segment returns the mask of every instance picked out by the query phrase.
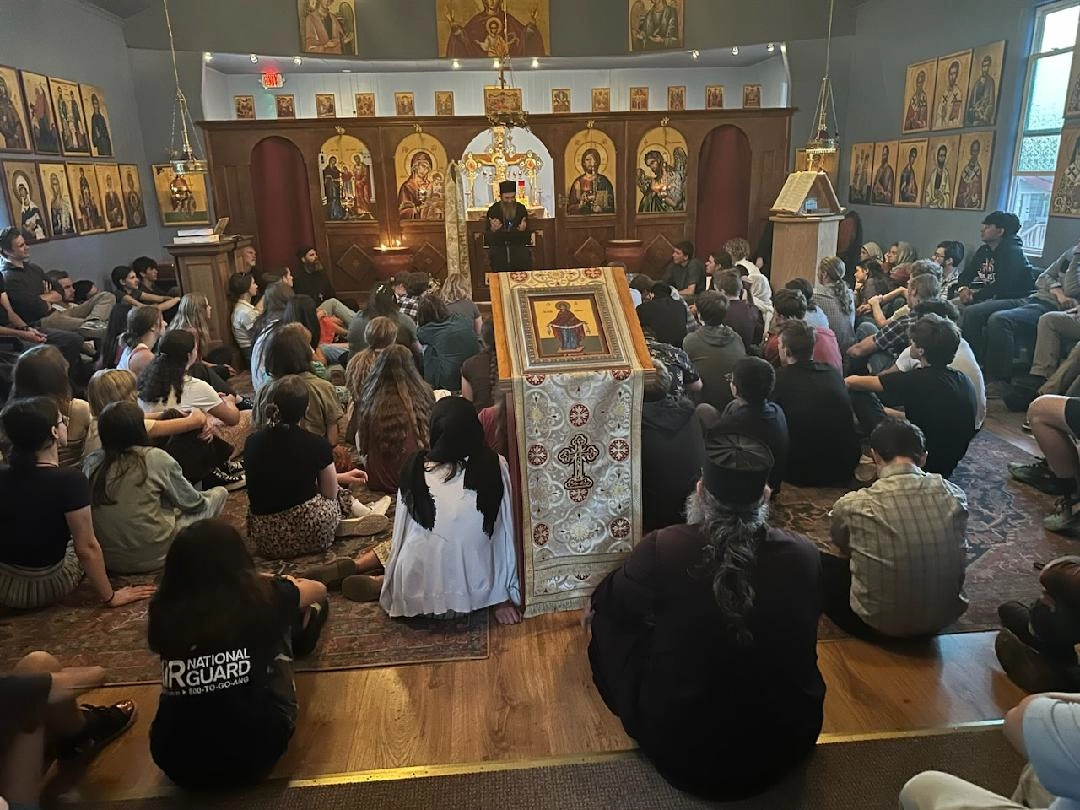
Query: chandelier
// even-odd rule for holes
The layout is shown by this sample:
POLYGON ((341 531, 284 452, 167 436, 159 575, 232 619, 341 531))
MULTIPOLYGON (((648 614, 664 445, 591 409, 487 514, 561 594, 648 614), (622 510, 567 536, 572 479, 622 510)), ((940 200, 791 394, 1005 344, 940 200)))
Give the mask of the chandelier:
POLYGON ((192 145, 192 135, 195 131, 195 126, 190 114, 187 101, 180 85, 172 29, 167 0, 163 1, 175 81, 176 100, 174 108, 168 152, 170 165, 176 175, 193 174, 204 174, 208 172, 207 162, 198 157, 192 145), (180 121, 180 139, 178 144, 177 117, 180 121))
POLYGON ((817 103, 812 121, 810 136, 806 146, 806 151, 809 169, 819 168, 825 155, 838 153, 840 138, 834 104, 834 99, 830 76, 831 56, 831 40, 835 0, 830 0, 829 9, 825 72, 822 80, 817 103))
MULTIPOLYGON (((513 127, 528 128, 528 113, 523 109, 503 109, 493 110, 486 115, 491 127, 513 127)), ((510 58, 510 51, 509 42, 496 53, 498 76, 498 87, 504 91, 508 85, 506 75, 507 68, 512 74, 513 69, 510 58)), ((508 31, 507 7, 503 3, 503 31, 508 31)))

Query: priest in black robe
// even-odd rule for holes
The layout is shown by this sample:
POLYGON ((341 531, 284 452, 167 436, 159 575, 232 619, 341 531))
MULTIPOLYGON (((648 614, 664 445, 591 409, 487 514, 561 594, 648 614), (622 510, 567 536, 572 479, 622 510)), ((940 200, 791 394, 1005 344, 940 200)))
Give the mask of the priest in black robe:
POLYGON ((645 535, 622 566, 606 577, 594 592, 586 620, 592 631, 588 650, 594 681, 602 698, 662 775, 677 788, 713 799, 733 800, 764 791, 781 780, 812 752, 822 726, 825 686, 817 665, 816 646, 821 600, 819 554, 809 539, 767 525, 768 479, 773 460, 770 448, 750 437, 713 430, 706 435, 702 477, 687 502, 687 521, 645 535))
POLYGON ((489 207, 486 216, 486 245, 488 249, 489 262, 492 272, 527 271, 533 269, 530 245, 530 235, 528 229, 528 212, 525 206, 516 200, 517 184, 510 179, 499 184, 500 199, 489 207))

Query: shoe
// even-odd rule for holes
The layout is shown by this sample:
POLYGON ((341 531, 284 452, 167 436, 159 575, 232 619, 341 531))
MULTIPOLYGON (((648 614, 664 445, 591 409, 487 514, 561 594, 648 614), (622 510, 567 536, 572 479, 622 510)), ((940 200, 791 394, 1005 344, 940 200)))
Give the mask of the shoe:
POLYGON ((1013 479, 1033 487, 1050 495, 1061 496, 1076 492, 1076 483, 1075 479, 1060 478, 1055 475, 1045 460, 1041 459, 1034 463, 1028 464, 1013 462, 1008 464, 1008 472, 1013 479))
POLYGON ((876 476, 876 465, 871 457, 864 454, 860 458, 854 473, 856 479, 862 483, 869 483, 875 480, 876 476))
POLYGON ((389 495, 385 495, 373 503, 365 504, 370 511, 371 512, 380 515, 385 515, 389 507, 393 501, 389 495))
POLYGON ((226 462, 224 469, 232 475, 240 475, 245 473, 245 468, 243 460, 240 458, 226 462))
POLYGON ((387 516, 374 513, 354 518, 343 518, 339 523, 335 533, 336 537, 357 536, 370 536, 382 533, 390 526, 387 516))
POLYGON ((303 579, 308 579, 320 582, 332 589, 340 587, 344 579, 357 574, 356 562, 350 558, 339 558, 330 562, 298 572, 298 576, 303 579))
POLYGON ((345 578, 342 584, 342 594, 351 601, 362 602, 376 602, 380 598, 382 586, 382 576, 355 575, 345 578))
POLYGON ((223 487, 229 491, 235 491, 246 487, 246 476, 242 473, 234 473, 222 468, 215 468, 207 477, 203 482, 204 489, 215 487, 223 487))
POLYGON ((236 406, 239 411, 248 411, 253 410, 254 404, 253 400, 249 397, 243 396, 245 397, 238 398, 236 402, 236 406))
POLYGON ((1022 431, 1028 434, 1032 434, 1032 428, 1029 420, 1025 419, 1021 426, 1022 431))
POLYGON ((96 755, 110 742, 130 728, 134 721, 137 713, 136 704, 129 699, 109 706, 84 705, 80 707, 86 720, 83 730, 74 737, 61 743, 57 749, 57 757, 64 760, 88 759, 96 755))
POLYGON ((1026 605, 1017 601, 1010 601, 998 606, 998 612, 999 618, 1003 627, 1017 637, 1021 642, 1030 647, 1035 648, 1037 644, 1030 627, 1030 608, 1026 605))
POLYGON ((1064 691, 1068 688, 1068 679, 1064 670, 1052 664, 1036 651, 1026 645, 1014 634, 1008 630, 1001 630, 995 639, 995 651, 1002 668, 1011 681, 1021 688, 1032 694, 1045 692, 1064 691))
POLYGON ((1065 495, 1058 502, 1056 512, 1044 518, 1043 524, 1046 529, 1053 532, 1068 535, 1075 534, 1080 531, 1080 514, 1073 511, 1075 501, 1073 496, 1065 495))

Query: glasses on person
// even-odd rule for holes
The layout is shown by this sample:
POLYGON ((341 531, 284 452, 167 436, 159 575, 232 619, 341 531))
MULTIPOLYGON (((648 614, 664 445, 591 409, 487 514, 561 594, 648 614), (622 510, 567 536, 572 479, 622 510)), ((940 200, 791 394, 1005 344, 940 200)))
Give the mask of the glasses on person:
POLYGON ((70 417, 66 415, 62 414, 59 417, 57 424, 58 426, 62 424, 66 427, 70 425, 70 417))

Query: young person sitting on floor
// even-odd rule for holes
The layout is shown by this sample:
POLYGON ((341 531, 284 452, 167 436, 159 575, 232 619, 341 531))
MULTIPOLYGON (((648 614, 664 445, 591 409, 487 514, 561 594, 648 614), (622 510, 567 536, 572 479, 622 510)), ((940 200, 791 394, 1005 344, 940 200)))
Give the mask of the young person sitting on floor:
POLYGON ((843 495, 832 508, 831 539, 841 555, 822 552, 824 611, 843 631, 869 640, 932 635, 942 630, 964 614, 969 604, 963 590, 968 512, 965 492, 945 478, 922 470, 927 455, 922 430, 907 420, 888 418, 877 425, 870 438, 872 456, 879 475, 873 486, 843 495))
MULTIPOLYGON (((117 369, 109 369, 95 372, 87 385, 87 396, 92 418, 83 447, 82 463, 93 452, 102 449, 98 426, 98 418, 107 405, 117 402, 129 402, 137 405, 136 379, 130 372, 117 369)), ((202 410, 192 409, 188 414, 174 413, 143 414, 144 426, 148 436, 155 443, 180 435, 201 433, 207 424, 207 416, 202 410)))
POLYGON ((335 342, 335 335, 323 326, 325 318, 320 316, 320 312, 313 297, 297 293, 287 302, 281 324, 298 323, 304 326, 311 336, 309 340, 313 352, 312 367, 316 374, 322 378, 329 380, 330 376, 328 369, 330 365, 340 365, 342 360, 348 355, 349 349, 346 343, 335 342))
POLYGON ((365 455, 369 489, 386 493, 397 492, 401 465, 417 451, 428 446, 430 416, 435 403, 433 391, 420 375, 408 349, 395 344, 383 351, 365 382, 356 405, 356 446, 359 453, 365 455))
POLYGON ((58 450, 59 464, 63 467, 79 466, 91 420, 89 404, 85 400, 72 396, 68 365, 60 351, 53 345, 39 345, 29 349, 19 356, 13 367, 11 399, 45 396, 51 398, 65 418, 66 430, 66 441, 58 450))
POLYGON ((1080 746, 1080 694, 1049 693, 1028 696, 1006 714, 1003 730, 1006 737, 1016 750, 1028 760, 1011 799, 1000 796, 952 775, 937 771, 925 771, 913 777, 904 786, 899 795, 901 810, 1021 810, 1039 807, 1043 810, 1073 810, 1080 805, 1080 759, 1075 755, 1080 746))
POLYGON ((845 351, 855 340, 854 326, 855 318, 854 293, 845 279, 847 272, 844 262, 837 256, 823 257, 818 266, 816 284, 813 289, 813 299, 824 312, 828 321, 828 327, 835 335, 841 352, 845 351))
POLYGON ((199 493, 184 477, 179 463, 163 450, 151 446, 141 409, 134 402, 117 402, 105 406, 98 419, 98 430, 102 447, 89 455, 83 464, 83 472, 90 481, 93 525, 109 572, 116 574, 144 573, 161 569, 170 544, 178 532, 186 525, 221 514, 229 492, 220 486, 199 493))
POLYGON ((771 398, 783 409, 788 429, 789 445, 783 480, 799 486, 813 487, 844 486, 850 482, 861 453, 859 440, 849 395, 840 372, 828 364, 814 361, 812 354, 817 332, 808 324, 797 320, 788 320, 781 325, 779 339, 780 366, 771 398))
POLYGON ((801 277, 797 277, 792 279, 785 284, 785 289, 794 290, 802 293, 807 303, 807 312, 803 319, 807 323, 813 327, 830 328, 829 319, 825 312, 817 306, 814 295, 814 285, 806 279, 801 277))
MULTIPOLYGON (((377 534, 388 527, 388 519, 356 501, 346 487, 340 486, 331 446, 324 436, 307 431, 300 425, 309 408, 310 388, 300 375, 291 374, 274 380, 265 390, 261 413, 266 425, 250 435, 245 449, 249 503, 247 520, 248 537, 262 558, 281 559, 328 550, 336 536, 377 534)), ((345 474, 349 483, 365 483, 368 477, 358 469, 345 474)), ((387 498, 382 511, 390 504, 387 498)))
POLYGON ((119 343, 121 351, 115 367, 127 371, 138 377, 152 361, 154 356, 153 348, 165 330, 165 323, 159 310, 152 306, 140 306, 129 309, 127 316, 125 332, 120 335, 119 343))
POLYGON ((264 351, 270 337, 282 321, 287 304, 294 294, 291 284, 281 280, 272 282, 266 285, 264 294, 261 300, 263 311, 256 320, 251 332, 252 336, 252 351, 250 361, 251 383, 256 392, 270 382, 270 376, 265 368, 264 351))
POLYGON ((285 752, 296 727, 299 712, 293 677, 293 660, 313 653, 329 612, 325 585, 308 580, 260 574, 237 531, 222 520, 205 520, 181 530, 169 550, 158 590, 148 608, 148 644, 161 659, 162 687, 158 709, 150 729, 150 749, 155 763, 176 784, 189 789, 218 789, 251 785, 265 778, 285 752))
POLYGON ((250 366, 254 338, 252 332, 262 308, 262 302, 258 305, 251 303, 258 293, 258 283, 251 273, 234 273, 230 278, 228 284, 228 297, 233 305, 230 322, 233 338, 243 357, 246 365, 250 366))
POLYGON ((52 654, 35 650, 18 661, 12 672, 0 674, 0 708, 3 712, 3 720, 0 724, 0 806, 14 810, 37 810, 41 798, 43 775, 50 769, 52 755, 61 763, 61 767, 77 762, 82 768, 109 743, 131 727, 136 715, 136 703, 126 699, 111 705, 78 705, 78 698, 86 692, 104 686, 106 671, 100 666, 63 667, 52 654))
POLYGON ((706 459, 701 480, 686 504, 687 522, 646 535, 623 564, 604 579, 594 592, 584 623, 592 628, 588 651, 595 685, 603 700, 663 776, 677 788, 712 799, 735 800, 763 791, 781 780, 812 752, 822 725, 825 686, 816 663, 817 626, 821 609, 819 553, 807 538, 770 527, 767 522, 771 452, 755 439, 721 431, 708 431, 704 443, 706 459))
POLYGON ((471 324, 477 337, 482 339, 482 329, 483 321, 478 307, 471 298, 463 280, 464 276, 457 274, 452 274, 447 277, 438 293, 447 306, 452 316, 456 316, 465 320, 471 324))
POLYGON ((479 353, 480 347, 473 325, 470 321, 452 315, 438 293, 427 293, 420 298, 417 316, 418 329, 417 336, 423 350, 423 363, 424 379, 435 389, 458 391, 461 380, 461 367, 465 360, 479 353))
MULTIPOLYGON (((963 458, 974 435, 977 409, 974 387, 965 375, 949 366, 957 352, 961 338, 959 330, 952 321, 931 313, 918 318, 910 330, 911 357, 920 363, 920 367, 908 372, 882 374, 878 376, 848 376, 845 382, 852 395, 852 404, 864 432, 869 434, 888 414, 877 395, 881 394, 891 405, 903 408, 906 418, 920 427, 926 438, 927 461, 923 466, 927 471, 949 477, 963 458)), ((928 276, 913 280, 913 284, 928 276)))
POLYGON ((672 298, 673 287, 663 282, 655 282, 650 288, 645 300, 636 309, 639 321, 643 329, 647 329, 653 333, 657 341, 677 347, 681 346, 688 332, 687 325, 687 308, 683 302, 672 298))
POLYGON ((179 305, 181 299, 176 297, 164 296, 142 290, 140 279, 135 270, 127 266, 115 266, 111 272, 110 276, 117 305, 124 304, 134 307, 145 305, 152 305, 162 312, 170 310, 179 305))
POLYGON ((367 324, 376 317, 390 317, 398 326, 397 342, 413 351, 414 355, 418 358, 422 356, 422 349, 416 337, 418 327, 414 319, 400 310, 393 288, 388 284, 381 283, 372 288, 366 308, 354 318, 349 328, 348 339, 350 353, 355 355, 368 346, 364 337, 367 324))
MULTIPOLYGON (((641 421, 641 489, 642 531, 647 532, 683 522, 685 501, 698 481, 703 460, 701 433, 694 406, 687 398, 669 396, 670 373, 662 363, 654 359, 655 378, 645 385, 641 421)), ((716 294, 707 291, 702 297, 716 294)), ((734 333, 733 339, 742 345, 734 333)))
POLYGON ((1055 512, 1044 519, 1043 524, 1048 530, 1071 536, 1080 532, 1080 509, 1077 505, 1080 498, 1077 485, 1080 480, 1080 459, 1074 437, 1080 434, 1080 398, 1051 395, 1044 395, 1037 398, 1028 409, 1028 419, 1035 439, 1046 460, 1032 464, 1009 463, 1009 471, 1012 477, 1060 498, 1055 512))
POLYGON ((402 467, 392 540, 384 576, 370 576, 358 572, 377 566, 376 555, 370 552, 355 562, 357 574, 345 578, 342 584, 344 595, 359 601, 378 601, 390 617, 432 616, 449 619, 493 606, 499 624, 517 624, 521 619, 521 595, 514 538, 509 471, 506 461, 485 445, 483 431, 472 403, 459 397, 445 397, 431 411, 431 449, 414 453, 402 467))
MULTIPOLYGON (((698 296, 696 306, 703 325, 699 330, 687 335, 683 343, 683 350, 700 380, 701 391, 698 395, 698 401, 707 403, 720 410, 726 407, 733 397, 730 384, 730 375, 736 363, 747 355, 744 341, 734 329, 727 324, 729 309, 733 304, 741 303, 756 317, 758 312, 756 308, 739 301, 732 301, 722 292, 710 290, 698 296)), ((738 281, 732 273, 720 275, 720 285, 727 285, 729 280, 738 281)))
MULTIPOLYGON (((765 343, 763 351, 764 358, 775 366, 780 366, 779 349, 779 328, 788 320, 804 321, 806 313, 806 301, 800 291, 784 288, 775 293, 772 300, 774 310, 773 319, 773 333, 765 343)), ((843 363, 836 335, 828 328, 813 327, 815 331, 814 360, 828 364, 841 372, 843 363)))
POLYGON ((493 319, 489 318, 482 322, 481 333, 482 350, 464 361, 461 368, 461 393, 463 397, 473 402, 475 408, 479 411, 493 406, 495 397, 498 393, 498 360, 495 345, 495 332, 493 319))
POLYGON ((196 337, 196 360, 188 371, 194 377, 210 383, 215 390, 223 394, 234 395, 235 391, 226 381, 237 372, 231 365, 213 363, 208 356, 209 348, 211 344, 210 331, 210 322, 212 307, 207 297, 200 293, 190 293, 183 296, 174 317, 168 325, 167 331, 186 330, 196 337))
MULTIPOLYGON (((867 321, 860 325, 860 333, 868 332, 846 351, 846 356, 852 361, 852 368, 866 369, 873 374, 878 374, 890 366, 909 343, 909 330, 917 318, 910 312, 905 315, 894 318, 878 331, 876 325, 867 321)), ((905 295, 908 306, 912 311, 920 302, 938 299, 940 284, 933 274, 926 273, 910 280, 905 289, 905 295)))
POLYGON ((999 606, 998 614, 1004 629, 999 632, 995 645, 996 653, 1004 671, 1014 683, 1031 693, 1051 691, 1080 691, 1080 668, 1075 647, 1080 641, 1080 556, 1070 555, 1052 560, 1043 567, 1039 575, 1040 596, 1029 605, 1016 601, 1009 601, 999 606))
POLYGON ((8 464, 0 467, 0 602, 5 608, 30 609, 52 605, 75 590, 86 575, 100 601, 107 607, 118 607, 150 597, 154 588, 145 586, 114 588, 108 579, 101 548, 94 534, 90 508, 91 496, 88 481, 79 469, 59 466, 58 451, 66 441, 67 421, 50 397, 35 397, 10 401, 0 416, 5 436, 12 443, 8 464))
MULTIPOLYGON (((714 282, 712 290, 724 296, 727 301, 727 313, 722 323, 734 330, 742 339, 744 348, 748 353, 752 347, 761 345, 764 334, 764 320, 761 312, 751 301, 737 272, 733 270, 718 272, 713 276, 714 282)), ((704 324, 704 317, 699 303, 696 308, 704 324)))

